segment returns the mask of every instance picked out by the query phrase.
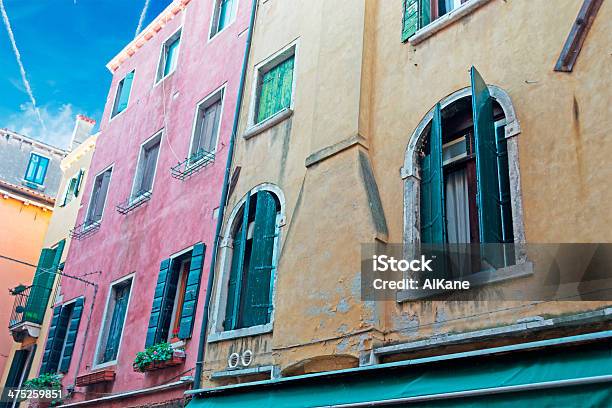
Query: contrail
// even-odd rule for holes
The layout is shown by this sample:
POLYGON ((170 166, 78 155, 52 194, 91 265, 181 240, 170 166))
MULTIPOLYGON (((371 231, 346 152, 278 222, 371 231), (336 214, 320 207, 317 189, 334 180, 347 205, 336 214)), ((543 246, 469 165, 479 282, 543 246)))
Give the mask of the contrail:
POLYGON ((44 131, 46 132, 46 127, 39 110, 32 90, 29 82, 27 78, 25 69, 22 62, 20 53, 17 47, 13 32, 10 23, 9 19, 4 6, 3 0, 0 0, 0 11, 2 14, 3 20, 6 27, 13 50, 18 64, 20 69, 22 80, 30 99, 39 121, 44 131))
POLYGON ((150 1, 151 0, 145 0, 145 3, 140 16, 137 28, 135 34, 135 38, 140 33, 147 11, 150 1))

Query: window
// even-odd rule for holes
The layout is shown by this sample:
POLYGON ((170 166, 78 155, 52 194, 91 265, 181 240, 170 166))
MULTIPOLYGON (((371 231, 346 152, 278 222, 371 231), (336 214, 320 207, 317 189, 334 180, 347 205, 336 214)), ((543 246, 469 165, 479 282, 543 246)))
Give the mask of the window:
POLYGON ((115 116, 123 111, 127 108, 131 91, 132 84, 134 76, 134 70, 125 76, 118 84, 112 111, 111 118, 115 116))
POLYGON ((235 18, 237 10, 237 6, 238 0, 214 0, 214 9, 211 30, 210 38, 214 37, 218 33, 233 22, 235 18))
POLYGON ((403 0, 404 11, 403 12, 403 20, 402 41, 408 40, 417 30, 426 26, 438 18, 450 12, 470 0, 403 0))
POLYGON ((181 34, 181 30, 179 30, 169 38, 165 42, 162 47, 162 51, 158 67, 156 81, 157 82, 169 75, 174 71, 177 65, 181 34))
POLYGON ((40 155, 33 153, 31 153, 25 176, 25 180, 39 185, 43 185, 44 181, 47 171, 49 163, 49 159, 40 155))
POLYGON ((73 354, 83 309, 84 299, 80 298, 54 308, 44 352, 40 373, 54 373, 58 372, 66 373, 69 368, 71 359, 73 354))
POLYGON ((103 323, 100 332, 96 356, 95 364, 111 363, 116 361, 118 355, 126 316, 128 308, 132 283, 132 277, 128 277, 112 285, 110 291, 103 323))
POLYGON ((90 226, 101 221, 109 185, 112 172, 112 168, 109 168, 96 176, 94 183, 91 197, 85 223, 85 227, 90 226))
MULTIPOLYGON (((491 98, 486 85, 476 70, 472 68, 472 94, 456 101, 442 110, 439 103, 435 108, 432 121, 425 131, 425 136, 420 153, 420 239, 423 244, 472 244, 476 243, 501 244, 514 242, 507 146, 504 127, 505 121, 503 109, 491 98)), ((506 266, 511 262, 504 246, 485 246, 478 262, 469 261, 472 273, 482 271, 484 263, 496 268, 506 266)))
POLYGON ((291 48, 289 51, 282 54, 269 63, 258 69, 258 76, 256 102, 255 117, 255 124, 260 123, 271 117, 282 110, 291 106, 292 99, 294 72, 294 54, 295 48, 291 48))
POLYGON ((220 120, 222 111, 224 90, 222 89, 205 100, 197 107, 194 132, 190 149, 190 163, 194 163, 200 160, 208 158, 215 152, 220 128, 220 120))
MULTIPOLYGON (((31 349, 25 349, 15 350, 13 357, 4 387, 16 388, 20 388, 28 376, 31 368, 32 362, 36 349, 36 344, 31 349)), ((5 403, 9 405, 11 404, 5 403)))
POLYGON ((225 317, 223 323, 223 330, 227 331, 262 325, 270 323, 273 306, 272 301, 272 286, 275 267, 275 249, 278 237, 278 222, 280 218, 280 204, 277 197, 272 192, 265 190, 260 190, 253 194, 249 193, 237 214, 233 223, 231 235, 233 243, 233 249, 229 266, 230 267, 227 285, 227 302, 225 306, 225 317))
POLYGON ((198 243, 192 249, 174 256, 161 262, 160 269, 154 295, 146 341, 146 346, 179 339, 183 340, 191 337, 192 333, 203 265, 205 248, 204 244, 198 243))
POLYGON ((142 197, 146 193, 150 192, 152 189, 156 169, 160 146, 161 136, 161 132, 160 132, 144 143, 141 147, 133 186, 131 196, 131 200, 134 201, 142 197))
POLYGON ((77 174, 70 179, 67 185, 63 200, 61 206, 65 206, 75 198, 77 197, 80 191, 81 186, 83 179, 84 174, 84 170, 82 168, 77 174))

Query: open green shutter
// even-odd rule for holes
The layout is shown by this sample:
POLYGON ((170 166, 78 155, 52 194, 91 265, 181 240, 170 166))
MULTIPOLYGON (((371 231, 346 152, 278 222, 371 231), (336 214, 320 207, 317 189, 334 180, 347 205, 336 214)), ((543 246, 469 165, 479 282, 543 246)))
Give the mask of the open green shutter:
MULTIPOLYGON (((20 385, 19 382, 23 373, 27 360, 29 354, 28 350, 16 350, 14 354, 4 387, 17 387, 20 385)), ((8 403, 4 406, 11 406, 8 403)))
POLYGON ((443 176, 442 165, 442 129, 441 108, 439 103, 435 107, 429 138, 429 153, 424 156, 421 161, 420 222, 421 242, 428 244, 442 244, 446 243, 446 238, 443 176))
POLYGON ((169 278, 171 262, 170 259, 165 259, 160 264, 160 268, 154 294, 149 324, 147 331, 145 346, 146 347, 156 344, 159 340, 160 323, 162 319, 162 315, 165 305, 165 300, 167 292, 167 283, 169 278))
MULTIPOLYGON (((486 84, 476 69, 472 66, 471 74, 473 120, 474 124, 477 178, 477 200, 479 223, 480 242, 484 244, 503 243, 498 165, 497 144, 494 126, 492 100, 486 84)), ((503 266, 503 254, 501 249, 491 245, 487 245, 482 247, 481 254, 482 258, 492 266, 497 267, 503 266)))
POLYGON ((129 101, 134 74, 134 71, 132 71, 126 75, 126 76, 123 80, 123 84, 120 91, 118 107, 117 108, 117 113, 121 112, 127 108, 129 101))
POLYGON ((44 248, 41 253, 33 281, 31 291, 26 303, 24 319, 27 321, 39 324, 43 321, 49 299, 55 279, 58 265, 59 266, 65 243, 62 239, 54 249, 44 248))
POLYGON ((421 28, 427 26, 431 21, 431 0, 419 0, 420 2, 419 19, 419 27, 417 28, 421 28))
POLYGON ((84 171, 83 169, 80 169, 77 178, 76 185, 74 191, 74 197, 78 197, 78 195, 80 191, 83 179, 84 171))
POLYGON ((403 10, 402 41, 405 42, 418 30, 419 26, 419 6, 420 0, 403 0, 403 10))
POLYGON ((243 325, 245 327, 260 325, 268 323, 271 312, 271 277, 274 269, 273 260, 273 255, 276 227, 276 201, 270 192, 260 190, 257 194, 251 259, 247 275, 245 290, 243 325))
POLYGON ((189 274, 187 278, 182 310, 180 320, 179 332, 178 337, 181 339, 186 339, 191 337, 193 328, 200 286, 201 276, 204 262, 206 246, 202 243, 197 243, 194 247, 192 251, 189 274))
POLYGON ((64 373, 68 372, 75 345, 83 309, 84 302, 84 298, 78 298, 74 303, 67 330, 64 351, 60 362, 58 371, 64 373))
POLYGON ((224 325, 224 330, 232 330, 238 328, 239 322, 239 311, 240 311, 244 269, 245 251, 247 237, 250 202, 250 191, 246 196, 242 217, 242 221, 241 225, 237 231, 235 237, 229 281, 226 310, 224 325))
POLYGON ((513 243, 514 241, 511 204, 511 199, 509 173, 509 168, 507 146, 507 141, 505 137, 505 125, 500 125, 495 128, 496 136, 497 158, 498 172, 500 191, 501 217, 503 243, 513 243))
POLYGON ((59 343, 58 332, 57 328, 59 326, 62 307, 58 306, 53 309, 53 313, 43 354, 40 372, 42 374, 55 371, 55 368, 60 356, 53 351, 58 347, 54 347, 54 343, 59 343))

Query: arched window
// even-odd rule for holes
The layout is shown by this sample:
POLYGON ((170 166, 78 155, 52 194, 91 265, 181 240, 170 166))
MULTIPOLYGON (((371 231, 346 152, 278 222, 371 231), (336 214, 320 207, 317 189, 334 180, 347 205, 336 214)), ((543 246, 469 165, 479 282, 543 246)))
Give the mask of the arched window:
MULTIPOLYGON (((514 137, 520 132, 511 102, 507 94, 497 87, 487 86, 476 70, 472 67, 472 86, 457 92, 441 101, 428 113, 411 137, 402 174, 405 181, 404 236, 405 243, 440 244, 509 244, 524 241, 516 141, 514 137)), ((509 247, 487 245, 487 263, 496 268, 507 266, 515 263, 517 254, 507 252, 509 247)))
POLYGON ((279 233, 278 229, 281 216, 281 204, 278 196, 268 189, 255 189, 248 193, 231 215, 229 225, 229 237, 223 269, 225 277, 222 281, 224 296, 226 300, 225 305, 220 304, 218 316, 223 318, 221 324, 216 328, 220 331, 233 331, 258 326, 264 326, 271 322, 273 307, 272 297, 273 293, 274 275, 276 267, 276 250, 279 233))

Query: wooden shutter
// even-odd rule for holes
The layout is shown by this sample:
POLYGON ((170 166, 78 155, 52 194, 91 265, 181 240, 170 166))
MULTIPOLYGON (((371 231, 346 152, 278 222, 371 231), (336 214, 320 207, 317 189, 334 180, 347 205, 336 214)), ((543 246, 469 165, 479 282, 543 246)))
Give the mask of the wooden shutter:
POLYGON ((239 312, 241 304, 241 295, 243 283, 244 266, 249 214, 250 200, 250 191, 246 197, 244 206, 241 226, 238 229, 234 238, 234 246, 232 256, 232 260, 230 272, 224 327, 225 330, 232 330, 238 328, 239 322, 239 312))
POLYGON ((60 262, 65 243, 62 239, 54 249, 44 248, 41 252, 33 281, 31 290, 26 303, 25 312, 25 320, 33 323, 42 324, 53 285, 56 276, 57 268, 60 262))
POLYGON ((189 273, 186 284, 180 320, 179 332, 178 337, 181 339, 186 339, 191 337, 193 328, 200 286, 201 277, 204 261, 206 247, 203 243, 199 243, 194 246, 192 252, 189 273))
POLYGON ((269 323, 271 311, 271 287, 273 268, 273 256, 276 228, 276 201, 269 191, 259 191, 257 195, 254 226, 252 251, 246 281, 244 315, 242 319, 242 326, 247 327, 269 323))
MULTIPOLYGON (((13 356, 12 361, 4 387, 18 387, 25 368, 29 353, 29 350, 16 350, 13 356)), ((11 404, 7 404, 8 407, 11 404)))
POLYGON ((403 0, 403 14, 402 37, 401 36, 402 42, 406 42, 417 31, 419 27, 419 5, 421 0, 403 0))
POLYGON ((429 244, 441 244, 446 243, 446 236, 444 202, 444 192, 442 162, 442 129, 441 108, 438 103, 435 108, 431 128, 429 135, 429 153, 422 158, 421 163, 420 220, 421 242, 429 244))
POLYGON ((130 285, 128 284, 115 289, 115 303, 112 318, 110 323, 106 345, 104 355, 104 362, 115 360, 117 358, 118 350, 121 339, 123 327, 127 310, 127 306, 130 289, 130 285))
POLYGON ((274 68, 262 75, 259 93, 257 123, 264 121, 266 119, 272 115, 274 100, 274 93, 276 82, 277 84, 276 78, 277 70, 274 68))
POLYGON ((502 239, 504 243, 513 243, 514 241, 512 216, 509 171, 507 144, 505 136, 505 125, 496 126, 495 132, 496 136, 497 160, 500 194, 501 215, 502 239))
POLYGON ((94 210, 93 215, 93 221, 97 221, 101 220, 107 193, 111 175, 111 170, 109 169, 100 176, 101 178, 98 191, 96 195, 96 201, 94 210))
POLYGON ((84 302, 84 298, 78 298, 74 303, 67 330, 63 354, 59 366, 59 371, 63 373, 68 372, 74 349, 79 327, 83 309, 84 302))
MULTIPOLYGON (((484 244, 495 244, 503 242, 501 214, 501 205, 499 184, 497 146, 493 118, 492 100, 486 84, 476 69, 472 66, 471 70, 472 102, 475 140, 477 182, 477 203, 478 209, 480 242, 484 244)), ((503 265, 503 254, 500 247, 487 245, 481 249, 481 257, 492 266, 499 267, 503 265)))
POLYGON ((78 175, 77 174, 77 179, 76 186, 74 190, 74 197, 78 197, 78 195, 81 189, 83 180, 84 173, 84 169, 80 169, 78 175))
POLYGON ((162 318, 162 313, 166 307, 167 289, 167 284, 169 280, 171 263, 170 259, 164 259, 161 263, 154 295, 149 324, 147 331, 145 346, 146 347, 150 346, 159 342, 159 334, 162 318))
POLYGON ((204 114, 204 118, 203 133, 200 142, 200 148, 207 152, 211 152, 215 149, 216 136, 218 132, 219 122, 221 110, 221 99, 207 108, 204 114))
POLYGON ((117 108, 117 113, 121 112, 127 108, 131 91, 132 84, 134 75, 134 71, 132 71, 126 75, 126 76, 122 81, 119 97, 119 102, 117 108))
POLYGON ((278 93, 277 104, 275 108, 275 113, 281 111, 282 109, 289 108, 291 104, 292 90, 293 84, 294 58, 293 55, 279 66, 279 76, 278 93))
POLYGON ((43 374, 55 371, 59 359, 59 355, 54 351, 58 348, 53 343, 59 343, 57 328, 60 322, 60 319, 62 307, 58 306, 54 308, 43 355, 40 371, 40 374, 43 374))
POLYGON ((135 191, 137 196, 152 189, 153 179, 157 162, 159 151, 160 144, 158 142, 153 145, 145 148, 143 153, 142 176, 139 191, 135 191))

